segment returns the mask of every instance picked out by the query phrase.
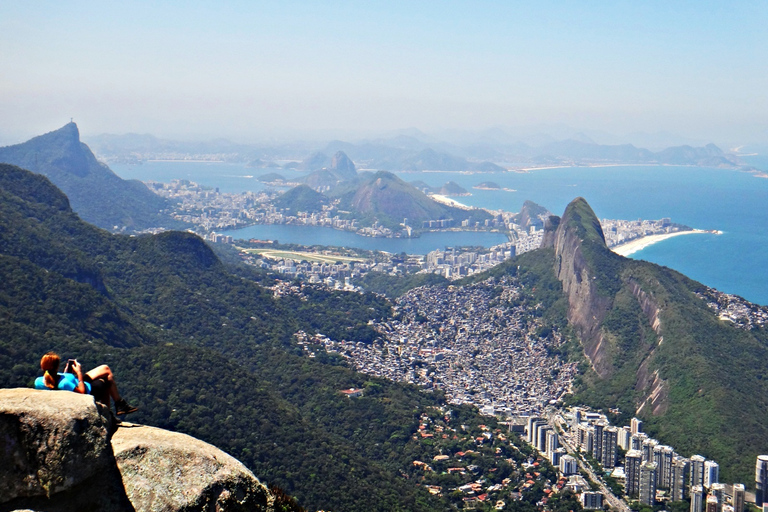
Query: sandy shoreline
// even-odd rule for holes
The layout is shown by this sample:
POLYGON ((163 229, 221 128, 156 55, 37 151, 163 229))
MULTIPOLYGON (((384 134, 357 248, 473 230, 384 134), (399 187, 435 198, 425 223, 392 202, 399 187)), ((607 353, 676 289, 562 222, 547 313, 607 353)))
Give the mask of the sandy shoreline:
POLYGON ((448 197, 440 194, 430 194, 429 197, 437 202, 450 206, 466 210, 470 210, 474 209, 474 208, 448 197))
MULTIPOLYGON (((708 233, 712 234, 714 232, 698 229, 694 229, 687 231, 677 231, 679 232, 652 235, 629 241, 629 242, 612 247, 612 251, 623 256, 628 256, 657 243, 670 238, 683 235, 708 233)), ((716 234, 720 234, 720 232, 715 232, 716 234)))

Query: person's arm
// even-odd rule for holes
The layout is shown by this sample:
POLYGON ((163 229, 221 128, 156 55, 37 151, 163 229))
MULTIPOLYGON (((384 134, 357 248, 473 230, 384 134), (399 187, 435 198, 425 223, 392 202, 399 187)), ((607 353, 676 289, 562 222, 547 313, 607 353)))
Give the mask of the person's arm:
POLYGON ((78 384, 74 391, 81 394, 87 394, 85 383, 83 378, 83 374, 81 366, 78 361, 73 361, 72 366, 74 372, 78 379, 78 384))

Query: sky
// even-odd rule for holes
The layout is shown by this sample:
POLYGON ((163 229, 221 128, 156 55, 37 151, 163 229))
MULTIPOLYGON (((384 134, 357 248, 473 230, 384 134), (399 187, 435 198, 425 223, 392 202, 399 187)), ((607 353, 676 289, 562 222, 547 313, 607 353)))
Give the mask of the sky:
POLYGON ((571 2, 477 1, 249 1, 183 2, 23 1, 0 1, 0 142, 11 143, 58 128, 74 117, 83 134, 143 132, 170 138, 228 138, 242 142, 276 138, 358 134, 362 136, 414 127, 426 132, 507 127, 522 130, 556 125, 614 134, 669 132, 692 138, 735 144, 768 143, 768 2, 650 1, 571 2))

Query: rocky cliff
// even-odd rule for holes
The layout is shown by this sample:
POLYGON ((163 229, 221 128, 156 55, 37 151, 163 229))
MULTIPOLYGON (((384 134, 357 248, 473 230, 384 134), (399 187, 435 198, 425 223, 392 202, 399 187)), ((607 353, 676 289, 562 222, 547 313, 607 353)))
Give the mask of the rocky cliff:
POLYGON ((274 500, 269 490, 240 462, 213 446, 188 436, 142 425, 125 424, 117 426, 107 409, 95 403, 92 396, 66 392, 41 391, 26 389, 2 389, 0 393, 0 512, 23 509, 51 512, 90 511, 272 511, 274 500))
POLYGON ((559 222, 549 219, 545 244, 551 244, 555 251, 555 271, 569 300, 568 320, 575 328, 582 342, 585 354, 599 376, 605 377, 610 373, 611 368, 604 345, 604 335, 600 328, 612 304, 612 296, 601 292, 593 263, 596 255, 609 258, 612 254, 605 244, 604 236, 598 220, 591 208, 583 198, 577 198, 569 204, 559 222))

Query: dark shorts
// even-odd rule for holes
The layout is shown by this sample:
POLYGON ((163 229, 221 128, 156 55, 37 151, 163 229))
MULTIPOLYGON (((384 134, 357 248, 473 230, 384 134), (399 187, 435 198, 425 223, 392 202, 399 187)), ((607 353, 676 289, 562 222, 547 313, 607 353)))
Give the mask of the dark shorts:
POLYGON ((91 394, 98 399, 107 396, 109 386, 106 380, 102 378, 93 379, 86 374, 83 376, 83 380, 91 385, 91 394))

